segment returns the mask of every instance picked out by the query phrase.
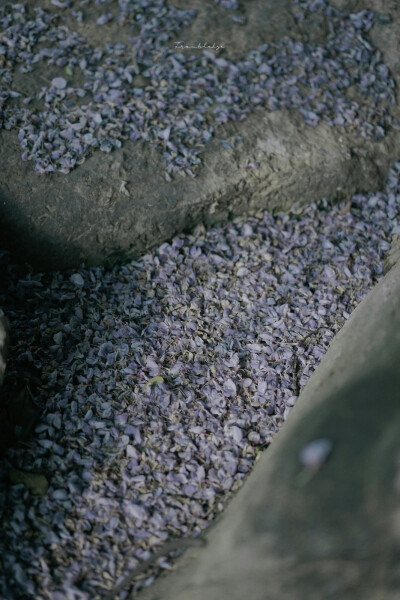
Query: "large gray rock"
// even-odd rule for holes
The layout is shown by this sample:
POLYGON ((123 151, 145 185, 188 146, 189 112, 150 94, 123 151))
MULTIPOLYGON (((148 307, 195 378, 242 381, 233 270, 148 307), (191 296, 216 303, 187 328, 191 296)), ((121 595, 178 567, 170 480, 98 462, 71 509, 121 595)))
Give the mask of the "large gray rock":
MULTIPOLYGON (((88 264, 113 263, 142 253, 201 221, 209 225, 243 214, 253 214, 262 209, 287 209, 295 202, 305 204, 325 196, 336 198, 349 197, 353 192, 379 189, 393 160, 400 157, 400 138, 397 130, 391 129, 380 142, 367 141, 353 128, 331 127, 322 121, 315 127, 306 124, 302 115, 295 109, 272 112, 261 106, 243 121, 215 125, 215 136, 206 144, 196 178, 175 176, 173 181, 167 182, 164 177, 165 166, 161 152, 143 140, 123 142, 122 147, 109 154, 96 151, 82 164, 67 175, 59 173, 44 175, 34 172, 32 163, 19 160, 21 150, 15 131, 0 130, 0 235, 3 245, 11 249, 19 258, 30 262, 41 268, 74 267, 84 261, 88 264), (223 147, 217 139, 232 140, 239 134, 243 141, 231 148, 223 147), (250 163, 259 163, 259 169, 245 168, 250 163)), ((265 3, 261 0, 243 3, 241 14, 247 19, 244 25, 232 21, 232 12, 215 5, 194 0, 190 3, 178 1, 168 3, 198 10, 198 16, 179 36, 188 42, 222 41, 226 47, 220 55, 235 61, 262 43, 276 41, 288 36, 294 40, 324 44, 329 34, 329 22, 318 14, 312 15, 302 23, 294 23, 292 0, 282 0, 265 3)), ((395 58, 400 37, 400 10, 398 4, 372 0, 368 2, 348 2, 348 9, 360 10, 366 6, 392 14, 392 23, 374 26, 371 37, 390 65, 395 78, 399 76, 400 66, 395 58)), ((86 20, 80 24, 48 2, 36 0, 32 3, 62 14, 59 20, 87 37, 93 45, 104 46, 104 39, 110 42, 127 41, 127 28, 110 23, 99 29, 89 11, 99 11, 98 7, 85 7, 86 20)), ((46 80, 64 74, 63 70, 40 63, 32 73, 15 73, 16 88, 26 94, 38 93, 46 80)), ((146 85, 146 78, 137 74, 134 83, 137 87, 146 85)), ((82 85, 77 74, 73 85, 82 85)), ((37 110, 44 110, 39 102, 37 110)))
POLYGON ((400 549, 399 519, 400 397, 400 264, 397 264, 358 306, 337 336, 274 440, 219 520, 207 535, 208 545, 203 549, 189 549, 178 562, 174 571, 161 577, 139 595, 140 600, 215 600, 222 598, 262 600, 319 600, 324 597, 333 600, 398 600, 400 587, 398 560, 400 549), (310 453, 310 443, 323 439, 329 442, 328 453, 324 453, 321 441, 310 453))

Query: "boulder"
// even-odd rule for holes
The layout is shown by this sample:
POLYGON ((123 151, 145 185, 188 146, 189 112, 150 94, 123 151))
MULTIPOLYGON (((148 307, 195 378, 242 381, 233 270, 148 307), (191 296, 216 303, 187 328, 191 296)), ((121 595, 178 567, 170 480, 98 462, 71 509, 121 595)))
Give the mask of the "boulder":
MULTIPOLYGON (((69 173, 55 172, 44 174, 34 170, 33 159, 23 162, 20 154, 32 158, 35 144, 45 158, 49 152, 37 137, 45 126, 43 114, 61 115, 65 135, 78 135, 85 118, 77 117, 82 106, 96 106, 95 93, 88 91, 94 78, 77 65, 73 63, 36 61, 24 69, 10 62, 11 90, 22 96, 7 98, 4 112, 18 105, 19 116, 30 110, 34 135, 26 124, 0 129, 0 233, 2 244, 19 258, 43 269, 75 267, 84 262, 89 265, 106 264, 137 257, 181 231, 189 230, 200 222, 210 226, 243 214, 253 214, 262 209, 287 210, 295 203, 304 204, 326 197, 337 199, 380 188, 392 162, 400 157, 400 137, 394 121, 399 112, 398 103, 388 108, 392 116, 383 127, 380 137, 363 138, 360 123, 330 124, 322 117, 314 126, 312 112, 300 111, 302 101, 316 93, 311 82, 299 85, 299 107, 288 101, 298 74, 279 91, 267 102, 250 100, 255 94, 250 86, 247 101, 247 117, 243 111, 237 120, 217 118, 219 108, 229 109, 229 102, 218 96, 218 89, 210 94, 210 107, 200 117, 212 127, 210 140, 192 148, 201 150, 201 163, 193 166, 194 179, 182 170, 171 173, 167 182, 164 154, 168 149, 168 127, 161 132, 157 144, 143 139, 123 139, 120 146, 107 153, 93 147, 69 173), (82 98, 67 90, 86 92, 82 98)), ((304 20, 295 15, 301 8, 290 0, 276 0, 266 3, 260 0, 240 4, 240 11, 229 10, 215 2, 176 0, 165 5, 198 11, 180 30, 161 34, 170 36, 163 47, 183 42, 188 46, 221 44, 225 48, 181 50, 181 55, 205 56, 203 60, 215 65, 211 56, 236 64, 252 57, 248 54, 266 43, 272 46, 265 52, 275 51, 271 44, 291 42, 293 52, 303 44, 322 52, 332 37, 330 19, 320 11, 307 11, 304 20)), ((107 21, 99 5, 84 5, 82 20, 49 1, 36 0, 29 5, 30 12, 40 5, 53 17, 52 25, 75 33, 74 44, 84 35, 89 48, 98 48, 107 53, 107 44, 125 43, 129 48, 132 32, 128 22, 107 21)), ((380 12, 375 24, 366 35, 364 51, 379 49, 391 70, 389 75, 398 83, 400 71, 397 49, 400 33, 400 6, 379 0, 344 3, 337 0, 333 4, 346 11, 374 8, 380 12)), ((131 63, 132 93, 163 93, 156 66, 169 78, 171 72, 156 54, 151 65, 139 53, 147 51, 135 42, 137 51, 131 63)), ((345 107, 356 101, 360 113, 367 111, 371 95, 365 97, 355 84, 339 92, 345 107)), ((175 97, 168 99, 167 117, 177 111, 173 126, 191 111, 180 107, 175 97)), ((154 137, 161 121, 147 117, 142 134, 154 137)), ((384 89, 382 104, 365 119, 377 119, 388 102, 384 89)), ((102 101, 103 113, 116 108, 110 99, 102 101)), ((198 97, 202 97, 204 78, 196 86, 198 97)), ((279 69, 275 80, 271 77, 271 86, 279 85, 279 69)), ((248 81, 248 86, 256 84, 262 74, 248 81)), ((56 127, 45 130, 52 140, 56 127)), ((99 79, 109 77, 104 67, 99 79)), ((176 70, 182 58, 174 57, 176 70)), ((107 81, 108 93, 116 93, 107 81)), ((67 60, 75 61, 73 52, 67 60)))

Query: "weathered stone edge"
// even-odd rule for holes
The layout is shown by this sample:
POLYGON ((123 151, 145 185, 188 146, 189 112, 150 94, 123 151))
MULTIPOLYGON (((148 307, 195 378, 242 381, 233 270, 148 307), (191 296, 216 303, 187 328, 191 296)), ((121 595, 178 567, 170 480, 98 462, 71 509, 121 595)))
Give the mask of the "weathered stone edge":
POLYGON ((32 165, 15 159, 19 152, 18 145, 10 132, 3 132, 4 144, 0 156, 3 175, 0 179, 0 235, 5 246, 15 253, 16 257, 42 270, 75 267, 84 262, 88 265, 111 265, 132 258, 136 258, 180 232, 189 230, 200 222, 210 225, 226 221, 240 215, 248 215, 264 209, 287 210, 295 203, 306 204, 327 197, 335 199, 381 187, 391 163, 400 153, 400 136, 395 132, 389 133, 381 142, 369 142, 338 128, 321 123, 316 127, 307 126, 296 110, 271 112, 259 108, 241 123, 230 123, 221 127, 218 136, 224 138, 242 135, 244 141, 240 147, 226 150, 214 138, 204 151, 204 163, 196 179, 180 178, 170 184, 164 180, 162 157, 142 143, 127 142, 123 148, 108 155, 95 154, 67 176, 57 174, 50 178, 31 172, 32 165), (244 169, 247 161, 260 163, 258 169, 244 169), (6 146, 16 148, 11 152, 5 152, 6 146))

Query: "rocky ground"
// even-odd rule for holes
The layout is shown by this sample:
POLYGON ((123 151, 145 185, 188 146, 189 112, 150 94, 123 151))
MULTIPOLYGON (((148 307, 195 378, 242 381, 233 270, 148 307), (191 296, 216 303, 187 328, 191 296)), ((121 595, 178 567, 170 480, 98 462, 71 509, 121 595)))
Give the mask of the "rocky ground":
MULTIPOLYGON (((39 404, 41 418, 18 424, 15 433, 20 442, 7 450, 2 466, 2 537, 4 552, 2 593, 5 598, 99 598, 168 540, 199 535, 211 523, 241 485, 262 451, 279 429, 333 337, 362 298, 383 275, 382 263, 393 235, 399 230, 399 166, 397 162, 382 193, 357 196, 334 206, 325 201, 288 214, 267 212, 207 230, 200 226, 190 235, 179 235, 137 261, 107 270, 102 267, 44 274, 13 264, 6 252, 2 256, 2 278, 7 290, 0 298, 13 325, 8 376, 3 387, 11 405, 16 395, 13 382, 27 383, 28 391, 18 401, 24 414, 39 404)), ((133 589, 151 583, 158 568, 153 564, 153 574, 140 575, 133 589)))
MULTIPOLYGON (((0 225, 0 302, 11 324, 7 369, 2 389, 0 490, 2 567, 0 573, 0 596, 5 599, 97 600, 114 596, 123 599, 153 583, 172 563, 166 558, 127 583, 123 580, 170 540, 194 539, 208 529, 242 484, 283 423, 332 340, 358 304, 396 262, 398 256, 400 179, 396 52, 400 16, 397 4, 375 0, 369 8, 362 2, 288 1, 276 3, 191 2, 138 1, 46 0, 0 8, 0 120, 1 124, 0 225), (177 47, 178 41, 204 38, 224 41, 225 49, 177 47)), ((4 372, 6 320, 0 316, 0 379, 4 372)))

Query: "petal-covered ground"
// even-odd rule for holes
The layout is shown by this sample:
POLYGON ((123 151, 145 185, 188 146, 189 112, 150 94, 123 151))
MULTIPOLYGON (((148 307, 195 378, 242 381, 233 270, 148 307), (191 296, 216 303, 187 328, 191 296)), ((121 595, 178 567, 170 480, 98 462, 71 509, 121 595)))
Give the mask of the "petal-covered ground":
MULTIPOLYGON (((228 59, 213 45, 200 40, 200 49, 185 42, 185 30, 196 18, 196 9, 181 10, 161 0, 52 0, 44 8, 31 3, 7 4, 0 10, 0 128, 15 131, 21 146, 21 159, 30 160, 38 173, 68 172, 97 150, 108 152, 129 140, 146 140, 162 152, 166 167, 165 176, 168 181, 178 172, 195 177, 205 144, 214 136, 217 124, 242 120, 258 106, 266 106, 269 110, 298 109, 308 124, 317 125, 320 120, 355 130, 365 138, 381 139, 391 125, 400 127, 389 111, 395 100, 395 84, 378 50, 372 44, 367 34, 375 22, 385 25, 387 16, 368 10, 349 15, 331 6, 326 0, 293 0, 292 13, 293 28, 308 30, 310 20, 317 15, 327 32, 326 43, 314 43, 289 37, 254 48, 238 62, 228 59)), ((215 0, 240 24, 246 21, 239 2, 226 0, 215 0)))
MULTIPOLYGON (((243 481, 258 457, 284 421, 297 396, 347 317, 382 275, 382 261, 394 232, 399 232, 400 163, 395 163, 384 191, 333 205, 326 200, 286 214, 268 212, 206 231, 201 225, 190 235, 180 235, 138 261, 108 270, 97 268, 34 275, 28 267, 15 267, 5 252, 1 256, 1 280, 5 285, 0 300, 12 324, 12 342, 4 389, 7 394, 16 378, 33 380, 32 395, 43 411, 32 436, 9 449, 1 464, 0 490, 2 571, 0 577, 0 596, 9 600, 27 598, 51 600, 97 600, 168 540, 201 533, 213 520, 243 481), (37 494, 32 493, 32 481, 23 483, 23 472, 36 473, 37 494)), ((133 589, 150 584, 161 567, 155 563, 151 572, 139 576, 133 589)), ((119 598, 127 598, 128 591, 121 591, 119 598)))

